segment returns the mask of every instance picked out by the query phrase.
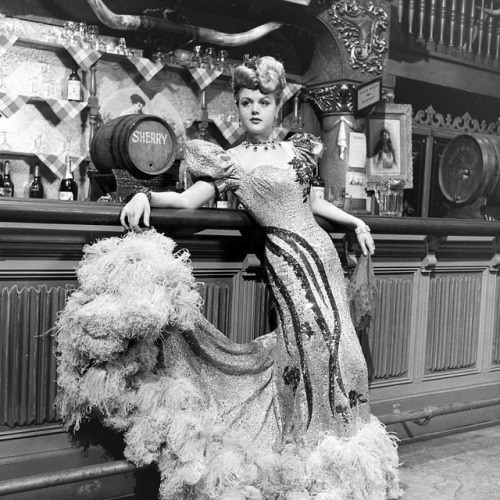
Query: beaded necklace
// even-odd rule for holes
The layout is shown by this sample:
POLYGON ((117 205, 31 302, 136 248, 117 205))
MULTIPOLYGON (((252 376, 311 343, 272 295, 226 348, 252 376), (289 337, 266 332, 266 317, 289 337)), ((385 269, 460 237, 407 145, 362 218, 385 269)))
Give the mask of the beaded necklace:
POLYGON ((276 146, 282 147, 280 142, 278 142, 275 138, 274 140, 262 142, 251 142, 247 140, 244 140, 241 144, 247 149, 252 148, 253 151, 256 152, 261 148, 265 151, 268 151, 270 148, 274 150, 276 149, 276 146))

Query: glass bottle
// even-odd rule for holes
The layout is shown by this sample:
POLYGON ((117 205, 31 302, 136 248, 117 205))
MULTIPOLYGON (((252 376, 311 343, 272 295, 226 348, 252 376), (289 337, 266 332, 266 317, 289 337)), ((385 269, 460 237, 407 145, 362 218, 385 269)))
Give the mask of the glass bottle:
POLYGON ((8 161, 5 161, 4 176, 3 182, 4 196, 7 197, 14 197, 14 185, 10 177, 10 161, 6 160, 8 161))
MULTIPOLYGON (((0 171, 0 197, 4 197, 5 196, 4 189, 4 180, 3 173, 0 171)), ((0 162, 0 170, 4 170, 3 169, 3 163, 0 162)))
POLYGON ((195 67, 201 67, 202 59, 202 45, 198 45, 193 48, 191 62, 192 60, 192 66, 195 67))
POLYGON ((228 67, 227 69, 228 51, 223 49, 224 50, 219 50, 217 58, 217 69, 224 72, 225 73, 227 73, 228 67))
POLYGON ((207 47, 205 51, 205 52, 203 60, 204 64, 207 69, 214 69, 215 65, 216 57, 215 49, 212 47, 207 47))
POLYGON ((88 36, 88 28, 86 23, 82 22, 80 23, 79 24, 79 30, 80 46, 85 49, 89 49, 90 48, 88 36))
POLYGON ((78 28, 78 26, 76 22, 70 21, 69 24, 71 32, 71 34, 70 45, 76 47, 81 47, 81 41, 80 32, 78 28))
POLYGON ((61 181, 59 191, 59 200, 66 201, 74 201, 78 199, 78 187, 74 179, 72 171, 72 160, 70 155, 66 155, 66 172, 64 177, 61 181))
POLYGON ((76 63, 75 63, 70 74, 68 78, 67 100, 76 101, 82 101, 82 85, 80 76, 78 74, 77 67, 76 63))
POLYGON ((223 191, 225 192, 221 192, 217 198, 216 204, 216 208, 219 209, 229 209, 230 207, 227 192, 223 191))
POLYGON ((63 29, 60 35, 59 42, 62 45, 67 46, 71 45, 73 34, 74 27, 74 23, 70 21, 66 21, 65 20, 63 29))
POLYGON ((320 176, 318 172, 311 182, 311 190, 315 192, 316 197, 323 199, 325 199, 325 184, 323 180, 320 176))
POLYGON ((52 98, 54 95, 54 91, 55 83, 51 68, 48 63, 43 63, 42 67, 42 71, 40 81, 39 89, 42 97, 47 98, 52 98))
POLYGON ((89 25, 88 28, 88 38, 89 48, 92 50, 99 50, 99 30, 97 25, 89 25))
POLYGON ((29 198, 35 198, 42 199, 44 196, 44 190, 40 175, 40 167, 38 163, 35 166, 34 177, 29 187, 29 198))
POLYGON ((296 94, 293 99, 293 114, 290 129, 291 132, 299 132, 303 131, 303 126, 301 118, 299 112, 299 94, 296 94))
POLYGON ((29 79, 29 92, 34 96, 38 96, 39 92, 40 83, 39 80, 39 74, 35 73, 29 79))
POLYGON ((8 143, 7 138, 7 132, 5 131, 0 131, 0 150, 2 150, 7 151, 12 150, 12 146, 8 143))
POLYGON ((117 49, 117 53, 121 55, 127 55, 128 52, 126 40, 125 38, 121 37, 119 40, 117 49))

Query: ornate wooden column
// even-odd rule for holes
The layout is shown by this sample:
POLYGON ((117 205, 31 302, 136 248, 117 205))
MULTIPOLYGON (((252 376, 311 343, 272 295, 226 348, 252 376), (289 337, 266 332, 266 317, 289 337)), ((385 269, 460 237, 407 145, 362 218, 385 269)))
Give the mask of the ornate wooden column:
MULTIPOLYGON (((385 75, 388 55, 389 25, 389 3, 384 0, 373 1, 363 0, 354 1, 334 0, 330 7, 317 15, 317 19, 322 25, 315 31, 318 35, 316 50, 311 66, 304 76, 304 81, 308 83, 303 92, 303 97, 314 109, 321 124, 321 135, 326 147, 320 165, 320 174, 324 180, 326 187, 334 187, 336 191, 345 188, 349 167, 349 148, 348 141, 350 132, 365 132, 366 124, 366 116, 370 108, 358 112, 357 94, 359 86, 385 75)), ((353 199, 351 207, 345 207, 353 211, 366 211, 366 199, 353 199)))

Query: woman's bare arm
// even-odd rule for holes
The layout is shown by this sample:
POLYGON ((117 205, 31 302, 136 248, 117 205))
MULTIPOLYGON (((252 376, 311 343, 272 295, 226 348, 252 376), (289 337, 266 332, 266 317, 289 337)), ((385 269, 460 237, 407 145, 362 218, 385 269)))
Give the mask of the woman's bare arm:
POLYGON ((344 211, 321 198, 318 198, 311 190, 311 208, 314 214, 322 217, 326 219, 343 225, 350 226, 355 228, 358 240, 363 254, 365 255, 374 253, 375 247, 373 239, 365 222, 358 218, 344 211))
POLYGON ((215 196, 216 191, 213 184, 203 181, 198 181, 182 193, 170 192, 151 192, 150 202, 148 202, 148 196, 144 193, 138 193, 128 202, 122 210, 120 216, 120 222, 124 228, 138 232, 143 230, 140 226, 140 221, 143 217, 144 226, 148 228, 150 224, 150 207, 167 208, 179 208, 194 209, 198 208, 215 196))

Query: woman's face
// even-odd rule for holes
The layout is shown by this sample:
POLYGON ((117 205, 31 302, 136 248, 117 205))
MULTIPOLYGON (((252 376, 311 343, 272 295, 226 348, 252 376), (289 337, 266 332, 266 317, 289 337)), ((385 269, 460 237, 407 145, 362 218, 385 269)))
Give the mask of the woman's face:
POLYGON ((259 89, 253 90, 244 88, 239 92, 238 99, 238 108, 242 125, 250 139, 254 141, 267 141, 271 134, 274 122, 279 110, 279 107, 274 93, 264 94, 259 89))

